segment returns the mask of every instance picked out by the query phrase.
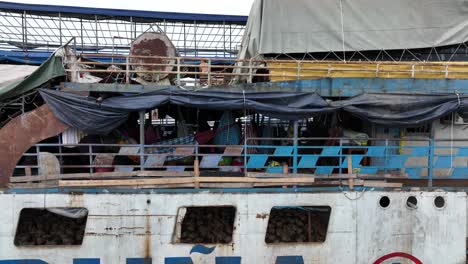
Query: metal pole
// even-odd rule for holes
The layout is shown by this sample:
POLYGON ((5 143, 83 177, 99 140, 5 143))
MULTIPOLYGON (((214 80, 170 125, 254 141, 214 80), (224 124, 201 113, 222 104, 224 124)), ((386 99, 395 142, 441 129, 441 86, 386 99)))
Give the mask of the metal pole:
POLYGON ((139 118, 140 122, 139 131, 140 149, 140 170, 143 171, 144 169, 144 155, 145 137, 145 112, 144 110, 139 112, 139 118))
POLYGON ((183 23, 183 27, 184 39, 184 43, 183 41, 184 45, 184 56, 188 55, 187 54, 186 39, 186 32, 185 23, 183 23))
POLYGON ((26 48, 27 37, 26 20, 26 11, 24 11, 22 15, 22 29, 23 49, 24 51, 26 48))
POLYGON ((115 55, 114 51, 115 47, 114 49, 115 43, 115 36, 112 36, 112 58, 111 60, 113 65, 114 63, 114 53, 115 55))
POLYGON ((431 139, 429 139, 430 148, 429 149, 429 157, 428 162, 429 160, 428 177, 428 187, 431 188, 433 187, 433 172, 434 154, 435 149, 434 146, 434 141, 432 137, 431 139))
POLYGON ((62 25, 61 12, 59 12, 59 36, 60 44, 62 47, 62 25))
POLYGON ((195 57, 197 57, 197 25, 195 20, 194 23, 194 41, 195 53, 195 57))
POLYGON ((298 120, 295 120, 294 122, 293 141, 293 174, 296 175, 297 173, 298 152, 298 133, 299 135, 298 128, 298 120))
POLYGON ((98 28, 97 15, 95 15, 95 35, 96 41, 95 46, 96 44, 96 50, 97 54, 99 52, 98 45, 98 28))
POLYGON ((80 32, 81 36, 80 34, 81 40, 81 52, 83 52, 84 47, 83 32, 83 22, 81 18, 80 21, 80 26, 81 34, 80 32))

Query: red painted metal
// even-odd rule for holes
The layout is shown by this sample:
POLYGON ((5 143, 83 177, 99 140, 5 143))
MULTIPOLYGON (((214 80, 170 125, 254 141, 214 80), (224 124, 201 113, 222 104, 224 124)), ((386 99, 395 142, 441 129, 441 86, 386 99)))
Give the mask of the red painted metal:
POLYGON ((422 264, 424 263, 417 258, 407 253, 401 252, 394 252, 389 254, 388 254, 381 257, 374 262, 374 264, 379 264, 383 263, 383 261, 393 258, 399 257, 408 259, 412 261, 416 264, 422 264))

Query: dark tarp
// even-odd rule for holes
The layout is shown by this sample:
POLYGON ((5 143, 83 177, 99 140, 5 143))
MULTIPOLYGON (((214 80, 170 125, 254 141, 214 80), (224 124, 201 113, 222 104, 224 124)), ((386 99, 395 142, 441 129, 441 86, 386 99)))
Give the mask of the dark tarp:
POLYGON ((332 111, 334 110, 325 100, 315 93, 301 92, 276 92, 222 91, 210 90, 193 92, 193 91, 165 89, 148 93, 128 96, 118 96, 105 99, 99 104, 95 98, 64 92, 40 89, 41 95, 50 107, 58 119, 66 124, 90 134, 106 134, 125 122, 130 112, 155 108, 168 103, 193 108, 209 110, 250 110, 273 117, 292 120, 309 117, 315 114, 332 111))
POLYGON ((0 100, 4 100, 13 97, 23 94, 36 88, 50 80, 57 77, 64 76, 65 74, 65 70, 62 64, 62 58, 53 54, 50 58, 31 74, 22 80, 18 81, 2 87, 0 87, 0 100))
POLYGON ((420 95, 398 94, 363 94, 346 100, 333 102, 332 105, 337 108, 340 108, 360 118, 379 125, 400 127, 419 126, 431 121, 442 117, 450 113, 458 111, 463 118, 468 117, 468 95, 458 96, 456 94, 448 95, 420 95))
POLYGON ((302 92, 285 92, 227 91, 213 90, 193 91, 166 89, 137 95, 109 97, 98 104, 95 98, 64 92, 40 89, 41 95, 50 107, 58 119, 71 126, 91 134, 106 134, 125 122, 130 112, 142 110, 153 109, 168 103, 185 107, 209 110, 250 110, 280 119, 295 120, 341 109, 370 122, 386 126, 395 126, 399 127, 418 126, 441 117, 450 113, 458 111, 464 117, 468 117, 468 95, 419 95, 397 94, 363 94, 346 100, 334 101, 329 104, 316 93, 302 92))

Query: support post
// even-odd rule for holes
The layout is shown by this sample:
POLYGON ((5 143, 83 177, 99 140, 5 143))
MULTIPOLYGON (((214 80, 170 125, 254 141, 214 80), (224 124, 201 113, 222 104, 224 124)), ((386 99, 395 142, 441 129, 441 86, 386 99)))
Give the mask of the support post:
POLYGON ((199 164, 199 148, 198 143, 196 143, 195 150, 194 168, 194 187, 197 189, 201 188, 200 187, 200 183, 199 179, 200 175, 199 164))
POLYGON ((59 12, 59 39, 61 47, 63 45, 62 36, 62 19, 61 12, 59 12))
POLYGON ((130 68, 129 61, 129 56, 131 55, 128 55, 124 58, 126 58, 126 84, 129 84, 130 82, 130 74, 129 70, 130 72, 129 66, 130 68))
POLYGON ((348 177, 348 185, 350 190, 352 191, 354 188, 353 168, 352 161, 352 157, 350 153, 348 153, 347 158, 347 163, 348 177))
POLYGON ((145 141, 145 111, 143 110, 139 112, 139 118, 140 122, 139 131, 140 149, 140 170, 143 171, 144 169, 144 157, 145 151, 144 153, 145 141))
POLYGON ((211 59, 208 59, 208 71, 207 82, 208 86, 211 86, 211 59))
POLYGON ((180 57, 177 57, 177 81, 176 81, 178 86, 182 85, 181 84, 181 73, 180 70, 181 72, 180 62, 181 64, 180 57))
POLYGON ((298 120, 295 120, 294 122, 293 141, 293 173, 296 177, 297 172, 298 156, 298 129, 299 127, 298 122, 299 124, 298 120))
POLYGON ((434 155, 434 151, 435 151, 433 138, 429 139, 430 148, 429 149, 429 155, 428 177, 428 187, 431 188, 433 187, 433 171, 434 155))

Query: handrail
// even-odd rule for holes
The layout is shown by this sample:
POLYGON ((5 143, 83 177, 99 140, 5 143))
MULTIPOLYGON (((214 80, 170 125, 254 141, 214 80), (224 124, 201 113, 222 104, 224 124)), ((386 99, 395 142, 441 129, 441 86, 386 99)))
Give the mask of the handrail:
POLYGON ((315 138, 306 137, 297 139, 289 138, 247 138, 244 145, 182 145, 96 144, 62 144, 46 143, 36 144, 32 151, 24 154, 23 162, 18 164, 16 168, 18 173, 22 172, 26 176, 13 177, 13 182, 34 181, 39 179, 54 180, 72 177, 74 169, 91 177, 99 177, 104 174, 110 177, 116 177, 120 175, 132 175, 139 171, 140 175, 151 176, 193 176, 196 171, 213 171, 217 175, 221 175, 224 170, 239 176, 249 177, 253 175, 270 178, 312 177, 318 179, 345 179, 351 177, 359 179, 370 177, 374 179, 396 178, 400 179, 425 180, 428 186, 432 186, 433 179, 468 179, 468 139, 453 139, 401 138, 397 139, 375 138, 368 138, 360 145, 350 143, 350 138, 315 138), (52 165, 55 161, 59 167, 55 177, 35 178, 34 174, 41 174, 38 170, 44 169, 41 158, 50 159, 52 165), (332 145, 310 144, 314 141, 322 140, 335 141, 332 145), (258 145, 259 140, 278 142, 267 145, 258 145), (125 157, 126 162, 116 162, 119 157, 125 157), (460 142, 454 147, 452 142, 460 142))
POLYGON ((468 62, 424 62, 404 61, 400 62, 388 61, 324 61, 316 60, 254 59, 244 59, 189 57, 176 57, 111 54, 81 54, 80 58, 103 59, 108 61, 87 61, 71 60, 76 67, 69 66, 66 71, 73 74, 80 73, 98 74, 102 73, 115 74, 125 74, 126 83, 130 82, 131 77, 135 75, 145 76, 153 81, 159 81, 161 75, 168 75, 176 79, 177 84, 182 83, 183 76, 192 76, 201 81, 200 85, 210 86, 229 83, 234 79, 242 79, 252 82, 256 77, 267 78, 271 81, 288 80, 298 80, 314 78, 347 77, 388 78, 405 78, 414 79, 418 78, 441 79, 468 79, 468 62), (198 64, 199 60, 207 64, 198 64), (117 67, 104 68, 112 65, 117 67))

